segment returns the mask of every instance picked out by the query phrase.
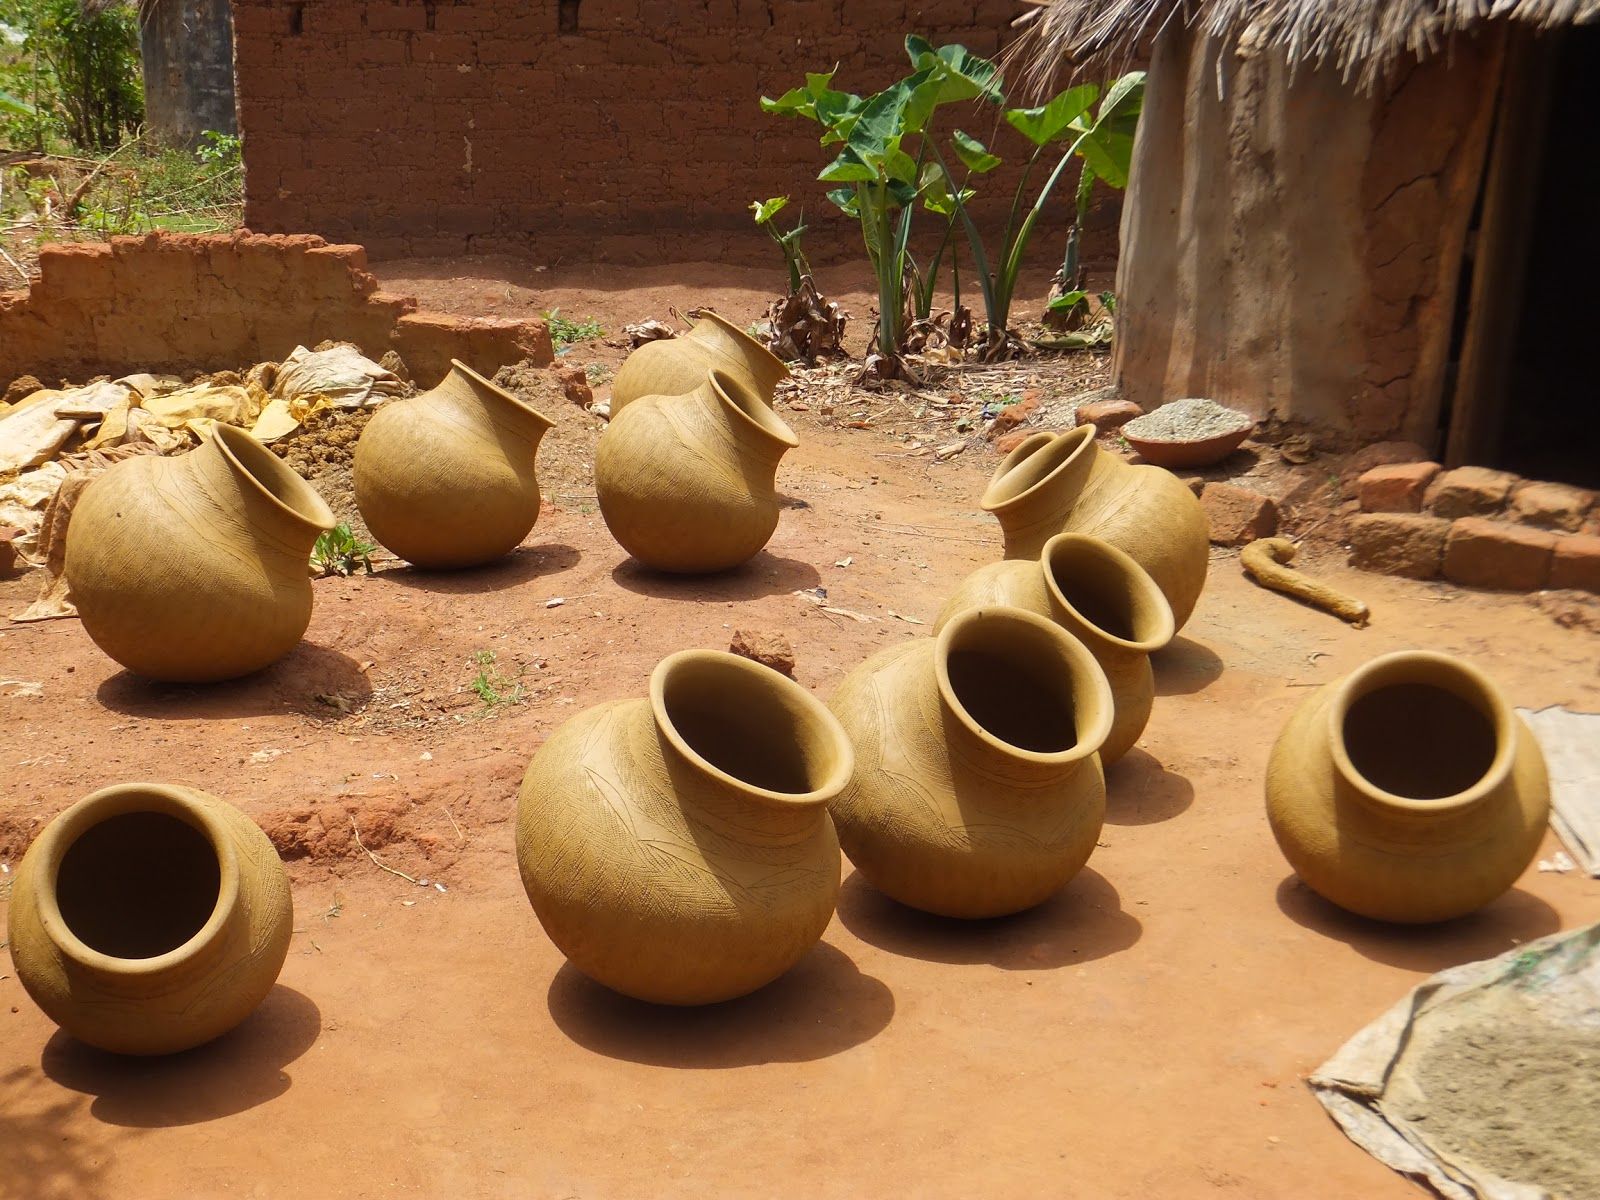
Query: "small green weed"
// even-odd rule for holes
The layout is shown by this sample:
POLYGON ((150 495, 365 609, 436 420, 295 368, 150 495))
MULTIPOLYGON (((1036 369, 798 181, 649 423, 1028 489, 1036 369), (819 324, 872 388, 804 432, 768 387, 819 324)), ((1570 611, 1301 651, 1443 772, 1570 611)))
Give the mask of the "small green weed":
POLYGON ((467 686, 477 694, 485 709, 490 710, 505 705, 520 704, 527 698, 522 683, 498 670, 496 653, 490 650, 481 650, 474 653, 468 663, 478 668, 477 673, 467 686))
POLYGON ((333 575, 350 576, 360 567, 368 574, 374 573, 370 555, 377 547, 356 538, 350 526, 344 522, 318 536, 312 552, 311 564, 324 577, 333 575))
POLYGON ((606 364, 597 362, 587 364, 585 371, 587 382, 592 386, 601 384, 609 380, 613 374, 612 368, 606 364))
POLYGON ((598 321, 591 318, 581 321, 561 316, 558 308, 548 311, 544 314, 553 343, 558 349, 578 342, 603 336, 605 331, 598 321))

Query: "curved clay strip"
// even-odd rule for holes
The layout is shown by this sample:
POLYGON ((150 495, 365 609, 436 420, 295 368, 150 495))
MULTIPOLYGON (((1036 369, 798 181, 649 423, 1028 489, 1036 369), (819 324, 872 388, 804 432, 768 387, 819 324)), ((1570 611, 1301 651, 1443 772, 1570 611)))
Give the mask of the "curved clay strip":
POLYGON ((1283 537, 1255 540, 1241 551, 1241 561, 1245 570, 1262 586, 1290 595, 1358 626, 1366 625, 1371 612, 1366 604, 1285 566, 1296 557, 1298 547, 1283 537))

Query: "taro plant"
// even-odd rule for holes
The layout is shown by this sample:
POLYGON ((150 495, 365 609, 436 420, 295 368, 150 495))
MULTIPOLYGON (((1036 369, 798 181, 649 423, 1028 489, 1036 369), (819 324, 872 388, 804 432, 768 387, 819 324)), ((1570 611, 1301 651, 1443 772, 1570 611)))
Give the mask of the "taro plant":
POLYGON ((787 232, 780 232, 772 218, 789 205, 790 197, 780 196, 761 201, 753 201, 749 206, 754 216, 755 223, 773 239, 782 253, 789 278, 789 294, 793 295, 800 290, 802 279, 811 274, 811 269, 799 241, 806 230, 803 211, 797 224, 787 232))

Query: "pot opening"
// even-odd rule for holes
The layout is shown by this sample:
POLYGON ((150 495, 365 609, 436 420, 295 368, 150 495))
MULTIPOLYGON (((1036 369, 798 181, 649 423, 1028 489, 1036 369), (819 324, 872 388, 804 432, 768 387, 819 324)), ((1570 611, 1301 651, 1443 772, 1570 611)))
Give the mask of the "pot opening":
POLYGON ((1482 704, 1437 684, 1405 682, 1379 686, 1349 703, 1341 728, 1345 749, 1356 772, 1370 784, 1395 796, 1415 800, 1438 800, 1464 793, 1485 777, 1496 758, 1498 739, 1495 718, 1482 704))
POLYGON ((1051 625, 999 618, 994 610, 973 610, 978 619, 963 622, 948 642, 944 667, 953 697, 969 718, 989 735, 1011 746, 1036 753, 1053 754, 1070 751, 1079 743, 1078 710, 1072 673, 1066 666, 1055 638, 1061 636, 1051 625))
POLYGON ((733 376, 719 370, 712 370, 708 374, 713 387, 734 410, 769 436, 791 447, 799 444, 789 426, 757 395, 733 376))
POLYGON ((1173 637, 1172 612, 1158 586, 1138 564, 1111 546, 1082 535, 1061 534, 1047 543, 1044 560, 1047 577, 1059 601, 1090 625, 1114 639, 1134 645, 1158 648, 1173 637))
POLYGON ((152 959, 184 945, 205 927, 220 900, 221 870, 215 849, 204 832, 175 816, 160 812, 125 812, 95 824, 79 836, 63 854, 55 881, 57 906, 68 929, 83 945, 108 956, 121 959, 152 959))
POLYGON ((243 431, 220 423, 212 426, 212 435, 226 456, 231 459, 240 471, 273 499, 301 519, 322 529, 331 529, 336 523, 334 516, 321 496, 302 478, 267 448, 243 431))
POLYGON ((768 669, 730 655, 693 654, 662 664, 655 686, 657 716, 692 755, 741 784, 794 797, 835 785, 841 759, 834 730, 828 726, 824 709, 803 690, 768 669))
POLYGON ((982 507, 992 509, 1017 499, 1047 479, 1093 443, 1094 426, 1084 426, 1059 436, 1021 460, 1015 467, 992 482, 981 501, 982 507))

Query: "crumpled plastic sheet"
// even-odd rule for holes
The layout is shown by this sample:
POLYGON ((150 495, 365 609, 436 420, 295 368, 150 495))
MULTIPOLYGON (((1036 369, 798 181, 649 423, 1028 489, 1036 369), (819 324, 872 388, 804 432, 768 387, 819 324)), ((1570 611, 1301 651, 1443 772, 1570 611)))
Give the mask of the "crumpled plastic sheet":
POLYGON ((1555 705, 1541 710, 1517 709, 1539 740, 1550 776, 1552 813, 1551 825, 1578 863, 1590 877, 1600 877, 1600 714, 1576 712, 1555 705))
POLYGON ((357 408, 374 406, 402 392, 405 385, 398 375, 362 355, 359 349, 347 343, 337 343, 312 351, 300 345, 272 372, 252 371, 250 378, 264 382, 270 377, 271 398, 265 403, 251 432, 259 441, 270 442, 293 431, 312 414, 327 408, 357 408))

